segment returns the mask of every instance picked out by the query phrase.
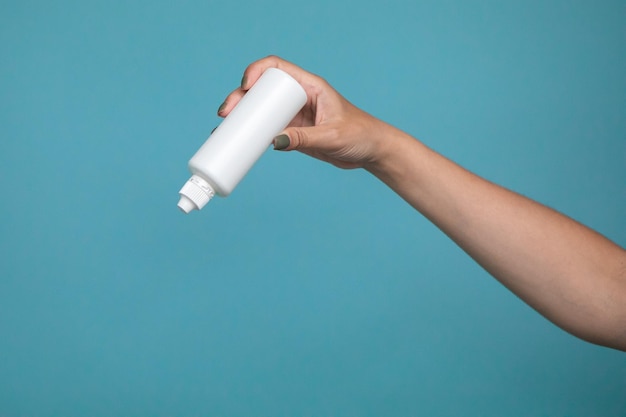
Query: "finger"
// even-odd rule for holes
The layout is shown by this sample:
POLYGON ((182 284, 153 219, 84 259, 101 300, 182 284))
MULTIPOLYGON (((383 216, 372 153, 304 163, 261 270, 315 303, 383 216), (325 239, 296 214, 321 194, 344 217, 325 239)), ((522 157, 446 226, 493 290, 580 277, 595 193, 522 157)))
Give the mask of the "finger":
POLYGON ((333 146, 333 139, 335 136, 335 129, 318 126, 312 126, 308 127, 291 127, 286 129, 273 140, 275 150, 282 150, 286 151, 297 150, 303 151, 314 150, 323 150, 333 146))
POLYGON ((248 90, 268 68, 276 68, 284 71, 290 75, 303 86, 309 96, 314 96, 318 92, 325 82, 323 79, 283 59, 276 56, 268 56, 249 65, 244 72, 241 87, 244 90, 248 90))
POLYGON ((227 97, 218 110, 218 115, 225 118, 241 99, 247 90, 258 80, 265 70, 269 68, 278 68, 288 73, 305 88, 308 96, 312 96, 319 92, 321 85, 325 81, 320 78, 310 73, 295 65, 276 56, 269 56, 253 63, 248 66, 245 71, 241 83, 241 87, 236 89, 227 97))
POLYGON ((224 101, 219 107, 217 112, 218 116, 222 117, 226 117, 237 104, 245 94, 245 91, 239 88, 229 94, 224 101))
POLYGON ((362 162, 340 156, 338 157, 332 155, 342 155, 338 148, 339 144, 332 139, 336 137, 336 128, 319 127, 290 128, 286 129, 282 134, 274 138, 274 149, 287 151, 296 150, 312 157, 332 164, 343 169, 353 169, 362 166, 362 162))

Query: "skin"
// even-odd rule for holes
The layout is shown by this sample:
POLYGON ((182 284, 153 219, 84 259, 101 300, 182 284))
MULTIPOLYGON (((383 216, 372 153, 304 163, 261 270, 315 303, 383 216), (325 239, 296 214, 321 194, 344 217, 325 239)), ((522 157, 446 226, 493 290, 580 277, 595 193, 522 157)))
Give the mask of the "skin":
MULTIPOLYGON (((270 56, 253 63, 245 70, 242 85, 230 94, 218 111, 218 116, 225 117, 267 68, 274 67, 286 71, 303 86, 308 96, 307 104, 282 133, 290 139, 284 151, 296 150, 345 169, 364 168, 381 180, 438 227, 495 278, 542 315, 566 331, 589 342, 626 351, 626 251, 603 236, 570 218, 547 207, 477 176, 427 147, 415 138, 359 109, 346 100, 323 79, 275 56, 270 56)), ((283 138, 275 143, 281 149, 288 141, 283 138)))

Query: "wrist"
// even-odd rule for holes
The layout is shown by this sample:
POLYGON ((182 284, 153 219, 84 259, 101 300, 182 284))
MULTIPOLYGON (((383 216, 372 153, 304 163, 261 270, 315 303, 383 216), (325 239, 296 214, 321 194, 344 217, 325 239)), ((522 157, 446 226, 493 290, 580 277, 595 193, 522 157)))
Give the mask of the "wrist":
POLYGON ((377 126, 372 131, 374 134, 372 142, 371 158, 364 164, 363 168, 381 179, 391 176, 395 176, 394 172, 402 169, 402 161, 407 154, 415 151, 415 145, 421 144, 416 139, 404 132, 382 121, 378 121, 377 126))

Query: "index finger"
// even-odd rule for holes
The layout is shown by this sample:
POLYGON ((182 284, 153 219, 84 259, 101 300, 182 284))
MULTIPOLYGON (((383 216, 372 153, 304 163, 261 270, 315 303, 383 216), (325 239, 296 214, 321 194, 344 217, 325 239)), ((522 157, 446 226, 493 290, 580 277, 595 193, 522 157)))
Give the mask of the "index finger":
POLYGON ((272 55, 254 62, 247 67, 242 78, 241 88, 247 91, 260 77, 267 68, 277 68, 287 73, 300 83, 310 97, 315 95, 319 92, 321 85, 324 81, 319 77, 277 56, 272 55))

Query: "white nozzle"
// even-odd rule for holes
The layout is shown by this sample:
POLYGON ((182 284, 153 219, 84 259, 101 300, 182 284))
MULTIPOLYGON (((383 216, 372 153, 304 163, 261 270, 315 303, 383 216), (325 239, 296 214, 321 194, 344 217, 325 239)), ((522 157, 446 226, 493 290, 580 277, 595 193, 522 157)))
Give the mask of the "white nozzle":
POLYGON ((200 210, 208 203, 215 193, 212 187, 203 179, 197 175, 193 175, 184 185, 179 192, 180 198, 178 206, 183 212, 188 213, 195 209, 200 210))
POLYGON ((196 209, 197 209, 197 207, 192 200, 190 200, 187 196, 183 195, 181 195, 178 205, 178 206, 184 213, 188 214, 191 210, 196 209))

